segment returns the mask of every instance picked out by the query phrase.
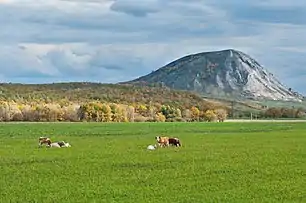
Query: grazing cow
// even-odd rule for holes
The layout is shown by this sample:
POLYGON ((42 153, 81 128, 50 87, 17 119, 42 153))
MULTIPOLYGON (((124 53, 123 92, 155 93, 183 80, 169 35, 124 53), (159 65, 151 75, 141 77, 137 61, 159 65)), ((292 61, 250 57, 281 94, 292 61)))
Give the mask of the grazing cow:
POLYGON ((165 137, 157 136, 155 138, 157 142, 158 146, 162 147, 166 147, 169 146, 169 137, 165 137))
POLYGON ((49 148, 62 148, 71 147, 71 145, 70 144, 63 141, 61 141, 52 143, 51 142, 46 146, 49 148))
POLYGON ((168 140, 170 145, 175 145, 173 146, 180 147, 181 145, 180 140, 177 138, 169 138, 169 140, 168 140))

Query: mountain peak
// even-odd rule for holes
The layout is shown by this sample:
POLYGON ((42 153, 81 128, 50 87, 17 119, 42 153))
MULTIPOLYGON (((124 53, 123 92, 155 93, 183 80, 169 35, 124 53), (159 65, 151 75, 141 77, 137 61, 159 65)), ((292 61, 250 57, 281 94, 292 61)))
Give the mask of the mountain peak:
POLYGON ((253 99, 261 99, 301 101, 302 96, 283 85, 273 74, 269 72, 254 59, 248 55, 238 50, 232 49, 226 49, 224 50, 198 53, 185 56, 174 61, 149 74, 128 82, 129 83, 144 83, 148 84, 157 83, 161 83, 171 88, 198 92, 199 93, 207 96, 220 97, 235 97, 253 99))

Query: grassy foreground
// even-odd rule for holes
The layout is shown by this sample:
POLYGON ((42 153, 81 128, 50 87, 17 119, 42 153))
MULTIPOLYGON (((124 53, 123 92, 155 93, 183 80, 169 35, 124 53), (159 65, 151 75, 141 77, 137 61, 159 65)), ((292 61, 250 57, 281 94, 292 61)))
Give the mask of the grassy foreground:
POLYGON ((99 202, 109 203, 114 202, 134 203, 139 202, 149 203, 162 202, 185 202, 189 203, 220 202, 306 202, 306 183, 305 179, 306 171, 306 123, 31 123, 14 124, 4 123, 0 125, 0 202, 37 202, 41 203, 58 202, 84 203, 99 202), (179 137, 182 141, 183 146, 179 149, 175 148, 161 149, 150 151, 146 150, 147 145, 155 143, 154 137, 161 133, 179 137), (54 149, 37 149, 37 137, 48 134, 54 140, 64 140, 70 142, 72 148, 54 149))

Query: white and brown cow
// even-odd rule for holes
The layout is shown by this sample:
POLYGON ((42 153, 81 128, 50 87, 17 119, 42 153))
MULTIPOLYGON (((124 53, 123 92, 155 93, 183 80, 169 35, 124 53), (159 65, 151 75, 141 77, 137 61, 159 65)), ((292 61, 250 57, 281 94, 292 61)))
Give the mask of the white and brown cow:
POLYGON ((51 143, 51 139, 48 137, 39 137, 38 141, 39 143, 39 147, 42 147, 45 143, 45 145, 49 145, 51 143))
POLYGON ((156 136, 155 138, 159 147, 165 147, 169 146, 169 137, 161 136, 156 136))

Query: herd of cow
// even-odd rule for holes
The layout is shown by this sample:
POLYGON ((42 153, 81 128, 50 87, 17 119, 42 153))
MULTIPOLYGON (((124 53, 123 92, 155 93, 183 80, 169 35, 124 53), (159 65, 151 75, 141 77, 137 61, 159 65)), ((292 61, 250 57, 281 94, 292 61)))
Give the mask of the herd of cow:
MULTIPOLYGON (((41 147, 45 144, 47 148, 63 148, 70 147, 72 146, 68 143, 64 141, 62 141, 52 142, 50 138, 48 137, 39 137, 38 141, 39 143, 39 147, 41 147)), ((180 147, 181 145, 181 143, 179 139, 174 137, 158 136, 155 137, 157 143, 159 147, 169 147, 170 145, 173 146, 180 147)), ((156 148, 155 146, 154 148, 156 148)))

